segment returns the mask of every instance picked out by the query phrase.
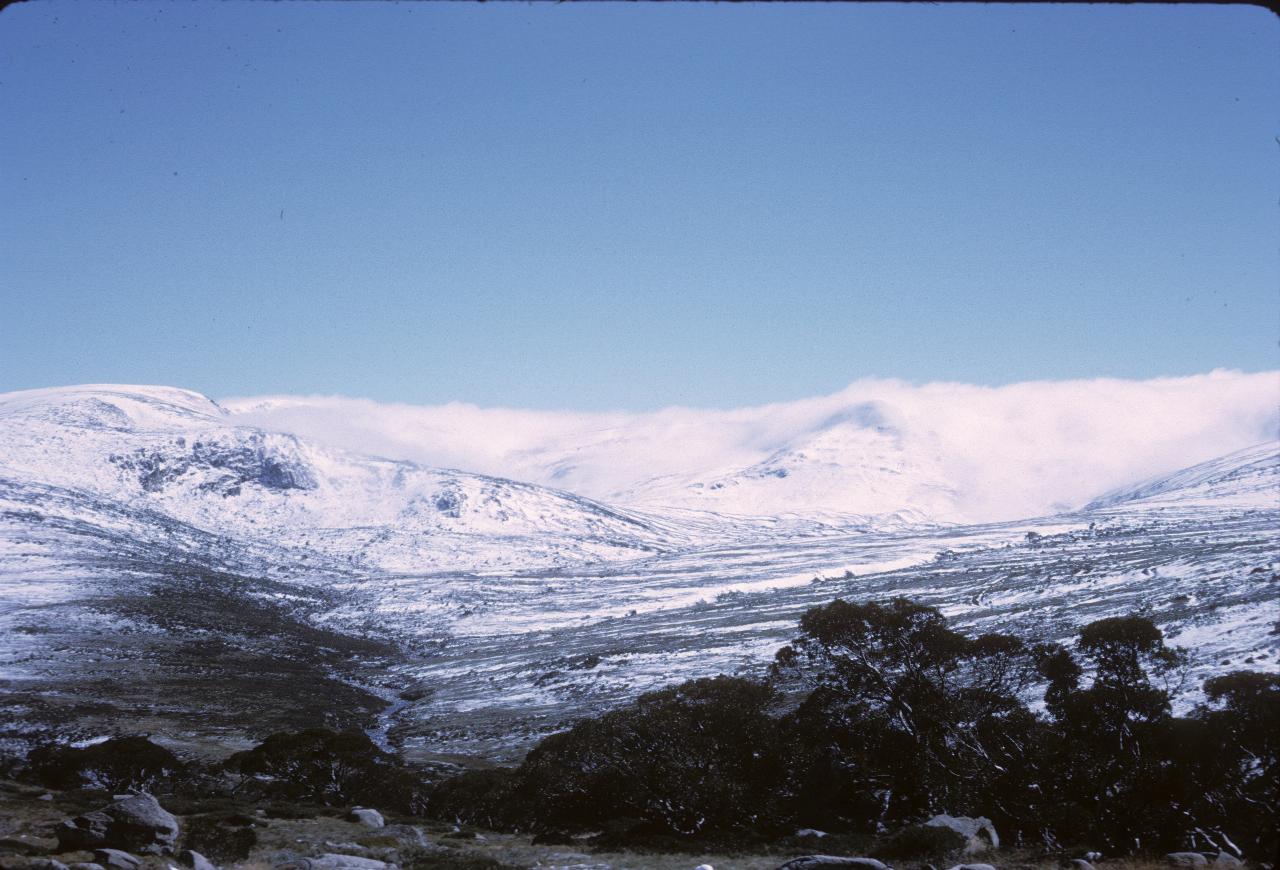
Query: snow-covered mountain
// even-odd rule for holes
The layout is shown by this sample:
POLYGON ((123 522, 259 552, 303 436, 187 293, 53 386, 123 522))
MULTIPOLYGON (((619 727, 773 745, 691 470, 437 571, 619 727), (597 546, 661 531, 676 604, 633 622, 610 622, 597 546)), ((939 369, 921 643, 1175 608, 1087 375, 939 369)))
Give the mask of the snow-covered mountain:
MULTIPOLYGON (((755 418, 691 419, 677 412, 636 419, 610 415, 590 420, 518 411, 502 418, 483 411, 479 422, 464 408, 459 420, 425 421, 391 440, 378 428, 380 408, 354 402, 341 429, 361 433, 341 443, 365 440, 394 455, 440 456, 521 479, 579 492, 612 504, 659 513, 690 509, 746 518, 797 515, 828 518, 840 523, 869 519, 892 525, 952 518, 959 493, 947 483, 936 445, 923 450, 920 432, 908 438, 899 413, 881 401, 858 402, 798 423, 784 416, 765 424, 755 418), (525 428, 537 433, 534 443, 523 442, 525 428)), ((229 401, 234 419, 276 430, 297 429, 320 441, 333 440, 329 405, 287 398, 229 401)))
POLYGON ((891 380, 863 380, 831 395, 726 411, 673 407, 647 413, 530 411, 462 405, 417 406, 332 397, 280 396, 223 400, 237 422, 347 448, 437 466, 444 465, 564 489, 610 504, 660 512, 677 507, 743 516, 823 513, 890 516, 907 508, 910 519, 960 523, 1003 521, 1079 508, 1102 493, 1280 436, 1280 372, 1245 373, 1218 371, 1204 375, 1136 381, 1108 379, 1023 383, 989 387, 952 383, 913 385, 891 380))
POLYGON ((309 443, 295 437, 236 425, 219 405, 193 392, 158 387, 90 386, 0 395, 0 478, 62 488, 133 508, 143 507, 189 525, 238 540, 304 547, 372 569, 428 571, 463 567, 540 566, 562 562, 636 557, 671 546, 670 532, 651 521, 571 494, 508 480, 362 456, 309 443))
MULTIPOLYGON (((1192 651, 1196 677, 1233 667, 1280 669, 1280 502, 1280 450, 1275 440, 1096 498, 1083 509, 983 524, 920 523, 970 488, 938 439, 930 450, 892 406, 861 403, 770 434, 762 457, 747 451, 718 467, 638 482, 625 509, 530 483, 367 456, 257 425, 196 393, 159 387, 94 386, 0 394, 0 719, 15 740, 52 725, 90 735, 115 728, 161 729, 173 739, 223 748, 274 729, 321 722, 368 727, 422 758, 465 753, 506 759, 567 719, 688 676, 757 671, 790 636, 803 609, 832 599, 908 595, 937 605, 962 624, 1063 639, 1091 618, 1141 610, 1192 651), (811 494, 809 511, 763 516, 780 485, 811 494)), ((595 451, 618 435, 601 429, 582 449, 595 451)), ((672 444, 692 437, 673 422, 672 444)))
POLYGON ((782 503, 809 514, 846 512, 883 518, 918 522, 951 516, 960 494, 948 483, 938 455, 911 451, 904 442, 907 436, 891 409, 882 403, 868 402, 840 410, 790 438, 760 460, 743 467, 731 467, 676 479, 669 478, 643 482, 618 496, 626 503, 657 507, 693 507, 753 515, 768 515, 782 503))

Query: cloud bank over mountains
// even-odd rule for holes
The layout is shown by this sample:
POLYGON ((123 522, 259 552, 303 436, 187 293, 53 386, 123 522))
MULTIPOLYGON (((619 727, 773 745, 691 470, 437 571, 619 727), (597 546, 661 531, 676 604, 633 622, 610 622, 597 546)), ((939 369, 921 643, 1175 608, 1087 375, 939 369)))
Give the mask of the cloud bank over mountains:
POLYGON ((833 395, 731 410, 672 407, 650 413, 589 413, 482 408, 466 404, 418 406, 330 396, 267 396, 221 400, 236 423, 289 433, 348 450, 527 481, 633 507, 702 509, 734 514, 905 513, 942 521, 970 522, 1028 517, 1080 506, 1105 491, 1280 437, 1280 371, 1253 373, 1219 370, 1204 375, 1146 380, 1102 379, 1022 383, 993 387, 954 383, 911 384, 887 379, 859 380, 833 395))

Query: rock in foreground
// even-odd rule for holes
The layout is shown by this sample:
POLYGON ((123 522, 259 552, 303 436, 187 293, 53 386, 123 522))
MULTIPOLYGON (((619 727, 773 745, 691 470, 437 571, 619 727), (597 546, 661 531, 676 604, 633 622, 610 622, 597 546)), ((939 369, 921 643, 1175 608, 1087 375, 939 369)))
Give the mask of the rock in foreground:
POLYGON ((173 849, 178 836, 179 826, 175 817, 163 809, 155 798, 148 794, 140 794, 121 799, 99 810, 62 822, 56 829, 59 847, 64 850, 116 849, 141 854, 157 854, 173 849))
POLYGON ((926 821, 925 825, 935 827, 944 827, 957 832, 966 838, 965 854, 975 854, 993 848, 999 848, 1000 842, 999 837, 991 821, 985 817, 955 817, 941 813, 926 821))
POLYGON ((777 870, 827 870, 827 868, 858 868, 858 870, 892 870, 887 865, 875 859, 862 857, 846 857, 823 855, 811 855, 793 859, 780 866, 777 870))
POLYGON ((385 821, 382 815, 376 810, 363 807, 354 807, 350 811, 348 815, 349 820, 359 823, 371 828, 381 828, 385 826, 385 821))

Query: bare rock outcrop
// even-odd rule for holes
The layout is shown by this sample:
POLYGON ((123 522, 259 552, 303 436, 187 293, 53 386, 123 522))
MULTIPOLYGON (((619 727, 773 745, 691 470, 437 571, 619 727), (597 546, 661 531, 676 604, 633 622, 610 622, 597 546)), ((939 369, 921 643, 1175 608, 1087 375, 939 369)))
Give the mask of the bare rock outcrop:
POLYGON ((147 793, 124 797, 103 808, 60 823, 56 830, 59 848, 68 851, 84 849, 111 849, 142 854, 157 854, 171 852, 179 833, 179 825, 175 817, 163 809, 156 799, 147 793))
POLYGON ((998 834, 991 821, 985 817, 955 817, 945 814, 940 814, 923 823, 928 826, 945 827, 955 831, 966 838, 965 854, 976 854, 991 849, 999 848, 1000 842, 998 834))

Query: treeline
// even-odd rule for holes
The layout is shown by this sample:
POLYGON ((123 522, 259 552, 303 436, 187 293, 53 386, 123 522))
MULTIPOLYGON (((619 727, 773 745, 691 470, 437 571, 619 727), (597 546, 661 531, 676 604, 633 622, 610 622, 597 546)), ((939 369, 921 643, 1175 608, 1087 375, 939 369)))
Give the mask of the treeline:
POLYGON ((1280 675, 1239 671, 1205 681, 1203 703, 1186 716, 1173 716, 1170 702, 1186 671, 1183 653, 1167 645, 1157 625, 1139 616, 1103 619, 1083 627, 1071 648, 1002 634, 971 636, 953 629, 936 608, 900 599, 883 604, 836 601, 804 613, 796 640, 779 651, 766 678, 702 678, 649 694, 541 741, 518 767, 449 775, 412 769, 358 732, 338 733, 321 728, 275 735, 213 767, 189 764, 143 738, 121 738, 80 749, 55 744, 34 750, 12 773, 59 788, 146 789, 158 794, 226 794, 247 802, 300 803, 335 807, 355 804, 495 829, 532 832, 546 840, 602 831, 597 843, 631 846, 679 841, 761 844, 809 828, 877 842, 901 855, 934 847, 940 830, 913 827, 937 813, 989 817, 1004 840, 1053 853, 1099 851, 1112 855, 1185 849, 1233 853, 1266 860, 1280 847, 1280 675))
POLYGON ((899 830, 939 813, 990 817, 1005 840, 1054 851, 1095 849, 1111 854, 1188 848, 1274 856, 1280 811, 1280 675, 1238 671, 1205 682, 1205 703, 1188 716, 1172 716, 1170 695, 1185 672, 1184 654, 1166 645, 1159 627, 1139 616, 1103 619, 1083 627, 1072 649, 996 633, 972 637, 950 628, 938 609, 901 599, 886 604, 837 601, 804 613, 796 641, 779 651, 769 679, 704 678, 659 691, 543 740, 516 770, 466 773, 433 789, 431 813, 486 826, 543 832, 628 831, 633 835, 788 834, 800 827, 870 835, 899 830), (1043 708, 1028 707, 1027 697, 1043 698, 1043 708))

